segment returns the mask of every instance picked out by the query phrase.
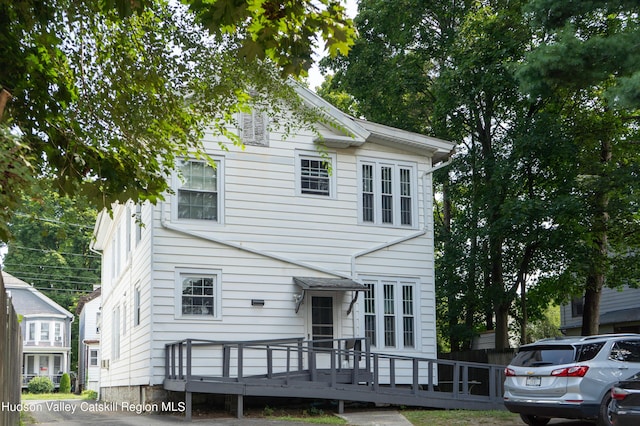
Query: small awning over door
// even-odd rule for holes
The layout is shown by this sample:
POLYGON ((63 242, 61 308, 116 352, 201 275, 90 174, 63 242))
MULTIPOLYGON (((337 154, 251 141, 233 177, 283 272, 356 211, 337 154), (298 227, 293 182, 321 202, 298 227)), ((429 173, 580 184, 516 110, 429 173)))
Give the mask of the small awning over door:
POLYGON ((366 286, 351 279, 343 278, 327 278, 305 277, 293 277, 294 282, 303 289, 303 293, 297 300, 295 311, 297 313, 301 304, 304 299, 304 294, 306 290, 319 291, 356 291, 355 295, 350 304, 347 314, 348 316, 351 312, 354 304, 358 296, 358 291, 366 290, 366 286))

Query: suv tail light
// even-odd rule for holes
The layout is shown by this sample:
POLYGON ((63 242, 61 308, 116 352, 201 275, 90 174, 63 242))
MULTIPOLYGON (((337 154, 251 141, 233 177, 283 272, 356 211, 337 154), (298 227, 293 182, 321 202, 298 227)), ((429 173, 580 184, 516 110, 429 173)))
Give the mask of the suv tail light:
POLYGON ((551 376, 562 377, 583 377, 587 372, 589 368, 588 366, 575 366, 571 367, 568 367, 554 370, 551 372, 551 376))
POLYGON ((506 377, 512 377, 516 376, 516 374, 514 370, 510 368, 505 368, 504 373, 506 377))
POLYGON ((621 401, 624 400, 629 393, 627 390, 621 388, 615 387, 614 386, 611 390, 611 397, 615 400, 621 401))

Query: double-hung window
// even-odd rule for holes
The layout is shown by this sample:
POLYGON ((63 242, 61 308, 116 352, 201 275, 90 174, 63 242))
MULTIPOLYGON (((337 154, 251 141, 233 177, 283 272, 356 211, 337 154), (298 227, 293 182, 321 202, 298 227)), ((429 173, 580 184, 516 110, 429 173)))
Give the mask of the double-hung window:
POLYGON ((298 194, 308 196, 312 196, 327 197, 331 198, 335 197, 335 175, 333 171, 333 166, 335 163, 335 154, 329 154, 322 157, 316 154, 301 152, 296 152, 296 175, 298 194))
POLYGON ((417 340, 416 331, 416 320, 417 316, 416 309, 417 304, 416 295, 417 280, 390 278, 381 278, 379 279, 368 279, 362 280, 367 288, 364 293, 364 333, 372 345, 379 348, 394 348, 399 349, 408 348, 415 349, 417 340))
POLYGON ((220 181, 219 177, 220 169, 220 162, 216 162, 216 168, 212 167, 209 163, 203 161, 189 160, 185 160, 180 166, 181 176, 180 183, 177 192, 177 213, 178 219, 189 219, 204 220, 220 222, 220 202, 221 198, 220 193, 220 181))
POLYGON ((388 226, 416 227, 417 223, 417 187, 416 168, 415 164, 374 160, 359 160, 360 223, 365 223, 388 226))
POLYGON ((98 349, 92 349, 90 350, 89 361, 89 365, 92 366, 98 366, 98 349))
POLYGON ((221 271, 177 271, 176 296, 177 296, 176 317, 191 317, 219 319, 221 316, 221 295, 220 291, 221 271))
POLYGON ((50 339, 50 334, 49 336, 50 330, 50 323, 48 322, 41 322, 40 325, 40 341, 49 341, 50 339))

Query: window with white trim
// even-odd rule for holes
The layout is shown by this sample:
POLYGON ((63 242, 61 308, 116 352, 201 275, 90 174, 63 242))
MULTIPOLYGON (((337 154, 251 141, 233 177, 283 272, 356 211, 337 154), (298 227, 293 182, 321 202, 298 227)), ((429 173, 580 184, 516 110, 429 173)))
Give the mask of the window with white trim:
POLYGON ((56 342, 62 342, 63 338, 62 333, 62 324, 59 322, 55 322, 54 325, 54 338, 56 342))
POLYGON ((364 333, 373 346, 380 348, 394 348, 398 349, 415 348, 417 339, 416 332, 416 292, 417 280, 393 278, 382 278, 378 279, 364 279, 363 282, 367 288, 364 292, 364 333))
POLYGON ((177 277, 176 294, 177 298, 176 317, 190 317, 219 319, 221 316, 221 295, 220 293, 221 271, 177 271, 177 277))
POLYGON ((204 220, 220 222, 220 179, 218 178, 220 171, 220 162, 216 161, 216 169, 205 161, 191 160, 184 160, 180 167, 181 177, 178 181, 177 200, 177 219, 189 219, 204 220))
POLYGON ((112 333, 111 340, 112 348, 111 346, 112 358, 114 360, 118 360, 120 357, 120 311, 120 307, 118 306, 112 311, 112 333))
POLYGON ((35 341, 36 339, 36 323, 34 322, 29 322, 28 332, 27 339, 29 341, 35 341))
POLYGON ((297 193, 304 196, 335 197, 335 174, 332 170, 336 160, 333 153, 322 156, 312 153, 296 152, 296 181, 297 193))
POLYGON ((136 287, 134 291, 134 326, 136 326, 140 324, 140 311, 141 305, 140 307, 141 302, 140 295, 140 288, 136 287))
POLYGON ((49 322, 41 322, 40 325, 40 341, 49 341, 50 337, 50 326, 49 322))
POLYGON ((89 365, 92 366, 97 366, 98 364, 98 349, 92 349, 90 350, 89 359, 89 365))
POLYGON ((417 188, 416 165, 412 163, 394 162, 364 159, 359 161, 360 223, 390 226, 417 227, 417 188))

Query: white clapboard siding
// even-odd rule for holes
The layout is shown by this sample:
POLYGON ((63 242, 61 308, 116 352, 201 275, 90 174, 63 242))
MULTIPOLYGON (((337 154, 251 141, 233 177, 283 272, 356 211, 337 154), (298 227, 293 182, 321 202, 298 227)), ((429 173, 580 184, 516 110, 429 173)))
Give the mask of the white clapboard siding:
MULTIPOLYGON (((212 156, 220 161, 219 176, 222 185, 219 201, 223 207, 222 223, 176 220, 175 215, 175 195, 167 194, 166 201, 142 209, 142 220, 145 224, 140 241, 127 233, 127 206, 118 206, 112 219, 100 221, 101 249, 103 256, 103 296, 102 359, 109 359, 109 369, 102 368, 101 387, 162 384, 165 372, 165 344, 188 338, 211 340, 245 340, 307 337, 309 293, 297 314, 294 296, 302 291, 293 281, 294 276, 335 277, 403 277, 416 283, 416 345, 398 353, 436 358, 434 263, 431 175, 427 173, 432 161, 425 153, 417 155, 406 147, 383 145, 370 141, 345 148, 323 147, 332 159, 331 197, 299 195, 296 170, 299 155, 316 155, 315 133, 303 128, 285 138, 281 129, 270 129, 268 146, 246 146, 244 150, 227 143, 228 150, 221 149, 214 134, 206 134, 202 143, 212 156), (384 160, 414 165, 417 179, 413 188, 416 211, 412 227, 377 226, 359 223, 359 163, 361 159, 384 160), (177 310, 181 303, 177 279, 179 271, 199 271, 220 274, 220 313, 214 318, 182 317, 177 310), (112 317, 115 306, 126 307, 126 332, 120 336, 120 359, 112 359, 112 317), (135 287, 141 290, 140 325, 133 326, 135 287), (265 300, 262 307, 251 306, 251 299, 265 300), (131 253, 126 252, 127 241, 131 242, 131 253)), ((335 292, 337 319, 335 326, 337 337, 363 336, 363 299, 361 295, 351 315, 347 314, 354 292, 335 292)), ((194 374, 216 374, 211 368, 221 369, 220 353, 193 359, 194 374)), ((245 353, 245 374, 265 367, 264 354, 245 353)), ((412 380, 410 366, 395 373, 399 383, 412 380)), ((285 362, 276 357, 276 366, 285 362)), ((324 129, 342 136, 337 130, 324 129)))

